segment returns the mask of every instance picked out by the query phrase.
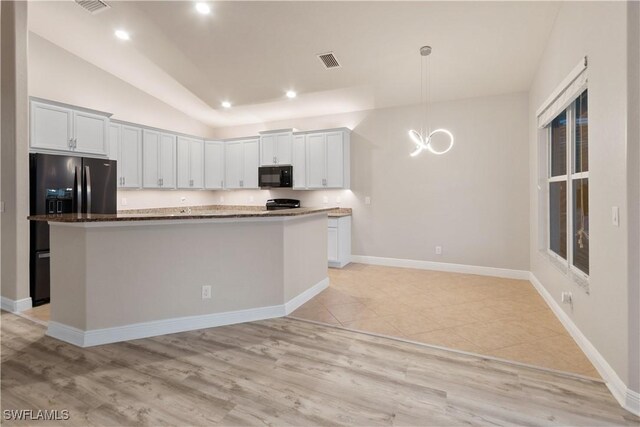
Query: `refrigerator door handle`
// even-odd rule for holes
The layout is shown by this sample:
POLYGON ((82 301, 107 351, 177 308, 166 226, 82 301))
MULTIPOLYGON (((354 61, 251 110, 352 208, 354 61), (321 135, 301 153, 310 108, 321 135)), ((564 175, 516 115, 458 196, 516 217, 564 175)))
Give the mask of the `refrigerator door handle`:
POLYGON ((84 167, 85 172, 86 194, 86 213, 91 213, 91 201, 92 197, 91 182, 91 174, 89 165, 84 167))
POLYGON ((81 172, 80 167, 76 167, 75 170, 75 175, 74 180, 75 178, 76 194, 76 211, 78 214, 82 213, 82 198, 83 200, 82 194, 83 196, 82 185, 81 172))
POLYGON ((42 259, 45 258, 50 258, 50 253, 48 252, 44 253, 42 253, 38 254, 38 258, 42 259))

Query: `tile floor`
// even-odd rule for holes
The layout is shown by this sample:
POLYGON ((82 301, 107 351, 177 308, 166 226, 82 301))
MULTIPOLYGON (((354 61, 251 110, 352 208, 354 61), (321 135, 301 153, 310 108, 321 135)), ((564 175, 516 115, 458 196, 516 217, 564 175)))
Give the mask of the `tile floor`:
POLYGON ((459 350, 502 358, 553 369, 599 378, 598 373, 534 288, 528 281, 432 271, 353 264, 341 269, 329 269, 330 287, 295 311, 290 316, 340 326, 350 329, 388 335, 459 350))

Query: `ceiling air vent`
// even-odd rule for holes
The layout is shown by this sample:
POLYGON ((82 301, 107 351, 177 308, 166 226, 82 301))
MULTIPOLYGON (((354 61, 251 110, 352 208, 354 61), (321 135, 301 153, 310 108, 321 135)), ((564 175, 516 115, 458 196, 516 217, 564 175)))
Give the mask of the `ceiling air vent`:
POLYGON ((101 0, 75 0, 76 3, 86 10, 92 14, 96 14, 111 7, 105 2, 101 0))
POLYGON ((334 55, 332 51, 327 53, 317 55, 319 59, 323 62, 324 66, 328 69, 337 68, 341 67, 341 66, 337 59, 334 55))

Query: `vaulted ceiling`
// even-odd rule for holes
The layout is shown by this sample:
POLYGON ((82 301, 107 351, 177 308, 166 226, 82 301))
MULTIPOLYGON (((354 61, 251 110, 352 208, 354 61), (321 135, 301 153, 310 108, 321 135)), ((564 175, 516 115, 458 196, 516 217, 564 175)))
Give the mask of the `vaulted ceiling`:
POLYGON ((440 101, 528 90, 559 7, 559 2, 376 2, 214 1, 211 15, 198 15, 191 1, 107 1, 112 8, 93 15, 71 1, 29 2, 29 30, 203 122, 215 127, 411 104, 420 102, 420 45, 431 44, 432 101, 440 101), (333 50, 342 67, 326 70, 316 55, 333 50), (113 34, 116 28, 124 28, 132 34, 129 41, 118 40, 113 34), (285 98, 285 92, 290 89, 297 91, 298 97, 292 100, 285 98), (232 101, 233 107, 225 111, 220 105, 223 100, 232 101))

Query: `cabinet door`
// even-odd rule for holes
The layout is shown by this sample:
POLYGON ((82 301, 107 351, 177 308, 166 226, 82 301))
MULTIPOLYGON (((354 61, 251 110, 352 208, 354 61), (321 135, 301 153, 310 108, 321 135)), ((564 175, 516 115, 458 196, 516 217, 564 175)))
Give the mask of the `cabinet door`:
POLYGON ((328 253, 328 261, 338 261, 338 228, 328 228, 328 243, 327 247, 328 253))
MULTIPOLYGON (((142 130, 139 128, 123 125, 121 131, 118 165, 118 175, 122 180, 121 186, 125 188, 140 188, 142 185, 141 179, 142 175, 141 171, 142 167, 142 130)), ((155 159, 155 164, 157 169, 157 153, 155 159)))
POLYGON ((204 154, 203 149, 204 141, 195 139, 191 141, 190 150, 190 160, 191 182, 191 188, 200 189, 204 187, 204 154))
POLYGON ((108 121, 106 117, 84 112, 74 111, 73 115, 74 127, 74 136, 75 142, 74 147, 74 151, 91 154, 106 155, 107 151, 107 125, 108 121))
POLYGON ((293 176, 293 188, 300 189, 306 188, 306 156, 305 135, 295 135, 293 138, 292 156, 293 176))
POLYGON ((58 150, 68 151, 72 149, 72 140, 73 136, 72 125, 73 115, 72 110, 56 106, 31 101, 30 120, 30 147, 34 148, 58 150))
POLYGON ((271 134, 267 135, 260 136, 260 151, 261 155, 260 162, 261 165, 272 165, 276 164, 276 135, 271 134))
POLYGON ((177 187, 183 189, 187 189, 191 187, 190 174, 190 139, 183 137, 177 137, 177 187))
POLYGON ((204 157, 205 161, 204 168, 204 185, 206 189, 220 189, 224 188, 224 142, 206 141, 204 144, 204 157))
POLYGON ((329 188, 342 188, 344 185, 344 155, 343 132, 331 132, 326 134, 327 158, 326 163, 327 167, 325 184, 329 188))
POLYGON ((143 132, 143 188, 159 188, 160 186, 159 164, 160 152, 160 132, 145 129, 143 132))
POLYGON ((175 156, 176 152, 176 139, 175 135, 167 134, 164 133, 160 135, 160 162, 159 169, 160 167, 161 188, 176 188, 176 160, 175 156))
POLYGON ((243 188, 258 188, 258 178, 259 156, 259 140, 249 140, 244 142, 243 147, 243 188))
POLYGON ((277 164, 282 165, 291 165, 293 156, 292 151, 292 142, 293 138, 291 133, 284 134, 280 134, 276 135, 276 146, 277 150, 276 155, 277 164))
POLYGON ((326 181, 326 149, 325 134, 309 134, 306 136, 307 154, 307 160, 306 164, 307 170, 307 188, 324 188, 326 181))
MULTIPOLYGON (((110 123, 108 129, 109 152, 108 154, 110 160, 115 160, 119 162, 119 151, 121 132, 121 125, 113 123, 110 123)), ((117 175, 118 179, 118 186, 120 186, 120 177, 122 176, 120 170, 120 164, 118 163, 118 171, 117 175)))
POLYGON ((231 189, 241 188, 242 173, 243 163, 243 145, 242 141, 236 141, 232 142, 227 142, 225 146, 225 187, 231 189))

